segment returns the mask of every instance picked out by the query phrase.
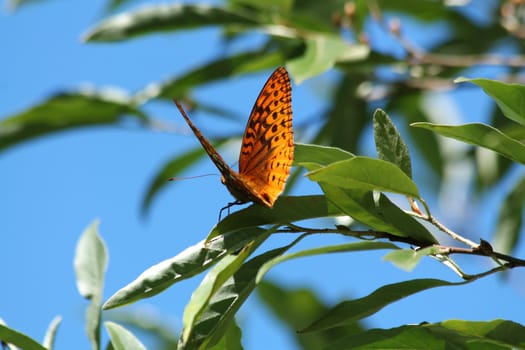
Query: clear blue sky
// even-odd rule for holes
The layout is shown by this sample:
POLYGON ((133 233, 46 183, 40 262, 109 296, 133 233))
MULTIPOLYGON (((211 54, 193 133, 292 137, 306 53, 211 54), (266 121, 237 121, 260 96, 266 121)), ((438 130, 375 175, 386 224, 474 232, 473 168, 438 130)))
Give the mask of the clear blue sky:
MULTIPOLYGON (((148 267, 203 239, 216 221, 218 210, 232 198, 216 176, 175 183, 157 199, 147 220, 140 219, 139 210, 144 190, 159 167, 176 153, 197 146, 197 141, 191 134, 155 132, 131 127, 123 128, 99 128, 71 131, 33 141, 0 154, 0 316, 7 324, 40 340, 53 316, 62 315, 63 321, 57 337, 56 349, 88 348, 88 343, 84 330, 84 315, 86 303, 77 293, 72 262, 76 243, 81 232, 95 217, 101 220, 100 231, 109 248, 110 259, 105 288, 105 299, 132 280, 148 267)), ((134 92, 152 81, 161 81, 211 59, 222 52, 218 31, 213 29, 147 37, 114 45, 81 44, 81 35, 101 18, 104 1, 71 2, 54 0, 27 7, 12 14, 0 13, 0 89, 1 93, 0 118, 13 114, 41 101, 54 92, 77 88, 89 83, 99 87, 111 86, 134 92)), ((525 324, 524 303, 525 299, 524 274, 522 269, 508 274, 509 283, 503 283, 501 276, 493 276, 463 287, 444 288, 422 293, 388 307, 365 321, 371 327, 393 327, 406 323, 434 322, 457 318, 471 320, 510 319, 525 324)), ((326 303, 334 304, 342 298, 365 296, 381 285, 419 277, 429 277, 458 280, 449 270, 429 258, 411 273, 401 271, 380 259, 384 252, 354 254, 336 254, 293 261, 275 268, 267 277, 289 287, 312 286, 326 303)), ((247 349, 293 349, 292 338, 277 327, 273 319, 252 296, 238 314, 244 330, 243 341, 247 349)), ((210 103, 227 107, 246 117, 269 72, 204 87, 195 93, 198 98, 210 103)), ((127 307, 127 309, 159 314, 170 322, 174 330, 180 330, 183 308, 202 275, 174 286, 163 294, 127 307)), ((294 122, 300 123, 322 108, 314 80, 293 88, 294 122)), ((210 135, 242 130, 245 121, 215 121, 204 114, 194 118, 205 134, 210 135)), ((175 107, 166 105, 147 105, 147 111, 182 130, 187 130, 175 107)), ((218 172, 209 160, 193 168, 190 175, 218 172)), ((341 241, 324 237, 305 242, 300 248, 341 241)), ((319 192, 314 185, 302 184, 294 192, 304 194, 319 192)), ((233 164, 238 153, 236 146, 223 154, 233 164)), ((491 228, 480 225, 479 234, 486 238, 491 228)), ((464 268, 469 272, 476 272, 479 266, 467 263, 464 268)), ((523 247, 518 255, 525 256, 523 247)))

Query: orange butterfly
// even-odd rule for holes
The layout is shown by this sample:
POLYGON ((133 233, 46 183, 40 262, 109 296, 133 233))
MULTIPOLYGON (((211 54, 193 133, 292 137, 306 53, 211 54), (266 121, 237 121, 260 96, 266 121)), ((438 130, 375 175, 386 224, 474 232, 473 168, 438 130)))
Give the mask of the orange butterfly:
POLYGON ((273 72, 261 91, 255 103, 247 123, 242 142, 239 159, 239 172, 233 171, 208 141, 191 121, 178 101, 174 100, 180 112, 222 175, 221 181, 236 199, 220 210, 219 220, 224 209, 228 209, 234 205, 252 202, 271 208, 276 200, 283 190, 290 171, 294 150, 292 123, 291 94, 291 88, 289 76, 285 68, 280 67, 273 72))

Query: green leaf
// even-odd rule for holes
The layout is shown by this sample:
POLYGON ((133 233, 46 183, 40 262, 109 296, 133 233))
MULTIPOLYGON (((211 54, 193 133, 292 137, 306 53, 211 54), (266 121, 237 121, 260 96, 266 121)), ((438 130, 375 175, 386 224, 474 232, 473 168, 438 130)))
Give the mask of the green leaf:
POLYGON ((480 78, 469 79, 465 78, 459 78, 455 80, 456 83, 467 82, 473 83, 481 87, 485 92, 487 94, 493 98, 505 116, 510 119, 522 125, 525 125, 525 85, 504 83, 499 81, 480 78))
POLYGON ((287 66, 295 81, 298 84, 307 79, 320 74, 330 69, 339 61, 349 61, 364 60, 369 54, 370 50, 368 46, 359 44, 351 44, 345 41, 339 36, 331 34, 318 34, 310 36, 306 40, 306 49, 303 56, 293 59, 288 62, 287 66))
POLYGON ((107 249, 98 232, 98 221, 94 221, 82 234, 77 244, 74 261, 74 265, 76 274, 77 289, 81 295, 90 301, 86 314, 86 330, 92 345, 92 349, 96 350, 100 349, 100 332, 101 306, 104 278, 107 265, 107 249))
POLYGON ((294 158, 294 166, 303 166, 311 171, 323 166, 339 161, 349 159, 355 156, 351 153, 336 147, 323 146, 317 145, 295 143, 294 158))
POLYGON ((312 332, 340 326, 369 316, 377 312, 387 305, 411 295, 428 289, 443 286, 452 286, 464 284, 469 282, 463 282, 453 283, 436 279, 416 279, 393 284, 386 285, 381 287, 366 297, 342 302, 334 307, 322 317, 301 331, 302 332, 312 332))
POLYGON ((237 272, 244 262, 252 253, 261 244, 279 227, 275 226, 268 230, 262 235, 250 242, 239 251, 232 255, 225 256, 210 270, 201 283, 193 293, 190 301, 186 306, 183 317, 183 331, 181 335, 181 342, 185 343, 187 339, 191 336, 195 322, 197 321, 208 306, 211 299, 229 278, 236 272, 237 272))
POLYGON ((467 124, 456 126, 427 123, 414 123, 410 125, 413 126, 431 130, 444 136, 452 138, 471 144, 483 147, 494 151, 514 161, 525 164, 525 145, 501 132, 501 131, 489 125, 478 123, 467 124))
POLYGON ((259 271, 256 278, 256 282, 259 283, 267 272, 276 265, 289 260, 297 258, 332 253, 342 253, 360 251, 384 249, 399 249, 396 245, 385 242, 373 242, 375 241, 368 242, 357 242, 314 248, 279 256, 269 261, 262 266, 259 271))
POLYGON ((175 97, 180 100, 186 97, 193 88, 206 85, 220 80, 224 80, 245 73, 252 73, 261 71, 285 64, 285 59, 282 53, 278 52, 268 52, 261 50, 256 51, 244 52, 224 58, 217 59, 183 74, 182 76, 159 83, 150 84, 144 89, 138 92, 136 96, 137 101, 143 102, 149 99, 155 98, 172 99, 175 97))
POLYGON ((224 334, 218 343, 206 349, 209 350, 243 350, 242 341, 241 343, 242 334, 242 330, 237 324, 234 319, 228 324, 228 325, 224 334))
POLYGON ((408 177, 412 178, 412 169, 409 151, 399 132, 387 114, 382 109, 378 109, 374 112, 373 119, 374 138, 379 159, 391 162, 399 167, 408 177))
POLYGON ((120 325, 114 322, 106 321, 104 324, 109 334, 110 338, 111 344, 114 350, 146 350, 146 348, 131 332, 120 325))
POLYGON ((508 193, 499 209, 499 214, 496 227, 493 245, 496 250, 503 253, 511 254, 518 242, 523 225, 523 214, 525 202, 525 177, 522 177, 514 186, 510 192, 508 193))
POLYGON ((265 234, 266 230, 251 227, 247 229, 229 232, 219 236, 208 242, 204 240, 186 249, 172 258, 163 261, 149 268, 140 275, 137 279, 118 291, 107 300, 103 306, 104 309, 110 309, 137 301, 157 294, 168 288, 173 284, 202 272, 227 254, 241 248, 249 242, 265 234))
POLYGON ((48 350, 40 344, 35 340, 24 334, 5 325, 0 323, 0 345, 4 343, 11 344, 21 349, 28 350, 48 350))
POLYGON ((434 247, 428 247, 416 250, 410 249, 405 249, 395 250, 388 253, 383 257, 383 259, 390 262, 396 266, 404 270, 409 272, 413 270, 419 263, 423 257, 430 255, 436 254, 438 252, 438 248, 434 247))
POLYGON ((89 42, 108 42, 125 40, 142 35, 153 34, 164 31, 170 31, 186 29, 191 29, 214 25, 253 25, 258 23, 254 20, 255 16, 236 10, 201 4, 194 5, 178 4, 160 4, 146 6, 138 10, 117 15, 103 21, 94 28, 89 31, 84 37, 84 41, 89 42))
POLYGON ((256 285, 255 277, 260 267, 266 262, 282 254, 299 242, 303 236, 301 236, 290 244, 286 246, 268 251, 253 258, 243 265, 232 277, 227 280, 219 290, 211 299, 206 310, 202 314, 200 318, 196 321, 190 338, 184 343, 179 343, 179 350, 190 349, 205 349, 216 344, 222 338, 230 324, 235 314, 252 292, 256 285))
POLYGON ((292 0, 269 0, 265 1, 253 0, 230 0, 229 3, 235 6, 245 6, 249 7, 256 8, 260 11, 278 13, 282 15, 284 13, 288 13, 291 9, 293 5, 294 1, 292 0))
POLYGON ((407 214, 388 199, 385 195, 381 194, 376 198, 373 192, 361 190, 347 190, 326 184, 320 184, 329 201, 347 215, 379 232, 386 232, 401 237, 407 237, 421 248, 438 242, 427 229, 418 221, 411 216, 407 214))
POLYGON ((304 288, 294 289, 286 289, 265 280, 260 283, 257 288, 257 293, 259 298, 276 317, 288 326, 289 334, 293 335, 297 343, 300 344, 300 349, 309 350, 317 350, 339 338, 353 334, 363 332, 362 328, 357 322, 343 327, 336 328, 321 332, 302 334, 297 333, 296 330, 303 328, 309 320, 316 319, 328 310, 320 298, 315 295, 311 289, 304 288))
POLYGON ((416 185, 402 170, 392 163, 377 159, 358 156, 354 158, 329 164, 322 168, 310 172, 306 174, 313 181, 325 183, 344 188, 351 189, 385 191, 420 198, 420 196, 416 185))
POLYGON ((254 227, 263 225, 284 224, 296 221, 322 217, 329 217, 346 215, 326 200, 325 196, 315 195, 311 196, 280 196, 271 209, 258 205, 254 204, 246 208, 230 214, 215 226, 207 237, 208 241, 219 235, 245 228, 254 227))
POLYGON ((147 117, 132 105, 129 99, 118 96, 114 93, 101 91, 96 93, 86 92, 75 92, 58 94, 39 104, 21 113, 0 120, 0 151, 24 141, 55 132, 80 127, 115 124, 124 120, 124 116, 133 116, 141 122, 147 122, 147 117))
POLYGON ((49 325, 44 338, 43 343, 44 347, 48 349, 49 350, 53 350, 55 342, 56 334, 58 330, 58 328, 62 320, 62 316, 56 316, 49 325))
POLYGON ((330 344, 326 349, 389 349, 398 348, 401 343, 403 349, 464 349, 511 350, 525 347, 525 327, 512 321, 498 320, 486 322, 452 320, 433 324, 410 325, 389 329, 374 329, 343 338, 330 344))

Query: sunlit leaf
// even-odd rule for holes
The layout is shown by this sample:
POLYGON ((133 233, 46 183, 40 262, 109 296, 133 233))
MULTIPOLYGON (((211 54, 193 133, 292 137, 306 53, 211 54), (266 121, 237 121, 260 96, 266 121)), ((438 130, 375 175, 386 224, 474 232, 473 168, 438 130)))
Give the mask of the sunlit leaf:
POLYGON ((48 350, 53 350, 54 348, 55 340, 58 329, 60 324, 61 324, 62 318, 61 316, 56 316, 52 321, 48 327, 44 339, 42 343, 48 350))
POLYGON ((106 321, 104 324, 109 334, 112 346, 114 350, 146 350, 146 348, 130 331, 126 329, 122 326, 114 322, 106 321))
POLYGON ((35 340, 24 334, 5 325, 0 324, 0 346, 4 343, 11 344, 16 346, 21 349, 28 350, 48 350, 40 344, 35 340))
POLYGON ((392 263, 396 266, 407 271, 412 271, 419 263, 423 257, 433 254, 437 253, 437 248, 433 247, 427 247, 420 250, 406 249, 394 250, 386 254, 383 259, 392 263))

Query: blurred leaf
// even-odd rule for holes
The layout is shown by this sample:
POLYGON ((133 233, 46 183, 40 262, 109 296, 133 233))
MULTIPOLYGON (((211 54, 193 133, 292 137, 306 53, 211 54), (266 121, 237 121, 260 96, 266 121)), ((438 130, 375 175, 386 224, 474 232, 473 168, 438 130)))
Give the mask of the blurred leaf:
POLYGON ((423 257, 430 255, 436 254, 438 252, 438 248, 430 246, 432 247, 428 247, 416 250, 412 249, 404 249, 394 250, 386 254, 383 259, 390 262, 396 266, 404 270, 409 272, 413 270, 419 263, 423 257))
POLYGON ((302 334, 297 333, 296 330, 304 327, 309 320, 316 319, 326 312, 328 309, 316 295, 309 289, 285 289, 267 281, 262 281, 257 287, 258 296, 273 313, 278 318, 287 325, 301 349, 308 350, 317 350, 339 338, 353 334, 362 332, 362 328, 357 322, 346 326, 332 329, 322 332, 302 334))
MULTIPOLYGON (((202 147, 198 145, 198 147, 181 154, 164 164, 162 168, 158 171, 150 183, 143 200, 142 205, 142 214, 146 216, 154 199, 167 185, 174 185, 169 179, 182 172, 207 155, 202 147)), ((228 141, 228 139, 222 139, 213 143, 213 145, 216 149, 228 141)))
POLYGON ((344 188, 366 190, 373 190, 389 192, 420 198, 419 192, 415 184, 402 170, 392 163, 377 159, 357 156, 353 158, 333 163, 319 169, 307 173, 307 176, 313 181, 325 183, 344 188))
POLYGON ((260 269, 256 278, 256 282, 259 283, 267 272, 276 265, 289 260, 297 258, 317 255, 335 253, 342 253, 360 251, 384 249, 399 249, 397 246, 391 243, 374 241, 368 242, 357 242, 321 247, 304 250, 297 252, 279 256, 265 263, 260 269))
POLYGON ((320 34, 306 38, 306 50, 302 56, 289 61, 287 66, 296 83, 298 84, 307 79, 318 75, 328 70, 334 66, 336 62, 341 61, 347 62, 366 59, 369 53, 369 46, 358 44, 351 44, 345 41, 339 35, 325 34, 320 34))
POLYGON ((391 162, 399 167, 408 177, 412 178, 412 169, 409 151, 399 132, 387 114, 382 109, 377 109, 373 114, 374 138, 379 159, 391 162))
POLYGON ((44 338, 42 345, 49 350, 53 350, 54 348, 55 340, 57 331, 60 324, 62 320, 62 316, 56 316, 49 325, 44 338))
POLYGON ((184 343, 179 345, 179 350, 190 349, 205 349, 216 344, 222 338, 230 324, 235 314, 252 292, 256 285, 255 277, 260 267, 266 262, 284 253, 300 241, 303 236, 301 236, 290 244, 286 246, 267 251, 253 258, 243 265, 231 278, 226 281, 218 292, 212 297, 207 308, 199 319, 195 324, 190 338, 184 343))
POLYGON ((525 327, 512 321, 498 320, 486 322, 452 320, 433 324, 424 323, 420 325, 410 325, 389 329, 371 329, 360 334, 350 335, 332 343, 325 349, 386 349, 399 348, 400 343, 404 349, 473 349, 512 350, 525 347, 525 327))
POLYGON ((24 112, 0 120, 0 151, 24 141, 55 132, 73 128, 113 124, 123 121, 125 116, 132 116, 140 122, 147 122, 147 116, 132 105, 129 99, 118 97, 114 94, 107 92, 90 93, 86 92, 68 93, 58 94, 24 112))
POLYGON ((496 227, 493 244, 496 250, 503 253, 510 254, 514 250, 518 243, 523 226, 523 220, 525 200, 525 177, 522 177, 514 186, 507 195, 499 209, 499 214, 496 227))
POLYGON ((74 265, 76 274, 77 289, 82 296, 90 301, 86 314, 86 331, 92 345, 92 349, 96 350, 100 349, 100 335, 101 305, 105 273, 107 265, 107 249, 98 232, 98 221, 94 221, 89 227, 84 230, 77 244, 74 261, 74 265))
POLYGON ((454 286, 464 284, 469 282, 463 282, 453 283, 436 279, 416 279, 383 286, 367 296, 362 298, 349 301, 344 301, 335 306, 323 316, 300 332, 313 332, 335 327, 353 322, 369 316, 377 312, 387 305, 411 295, 428 289, 443 286, 454 286))
POLYGON ((428 129, 444 136, 456 139, 460 141, 486 148, 496 152, 517 162, 525 164, 525 145, 517 140, 511 138, 492 126, 479 123, 473 123, 456 126, 427 123, 413 123, 412 126, 428 129))
POLYGON ((17 7, 28 5, 40 3, 45 1, 47 0, 7 0, 7 8, 14 11, 15 10, 19 8, 17 7))
POLYGON ((522 125, 525 125, 525 105, 523 101, 525 100, 525 85, 519 84, 509 84, 494 80, 478 78, 473 79, 459 78, 454 81, 457 82, 470 82, 479 86, 490 96, 494 99, 505 116, 510 119, 522 125))
POLYGON ((241 6, 253 8, 263 12, 275 12, 281 14, 289 12, 294 2, 293 0, 269 0, 265 1, 253 0, 230 0, 227 2, 234 6, 241 6))
POLYGON ((165 260, 149 268, 140 275, 137 279, 118 291, 107 300, 103 306, 104 309, 110 309, 137 301, 158 294, 173 284, 202 272, 227 254, 241 248, 246 244, 260 236, 265 234, 266 230, 258 228, 250 228, 227 233, 209 241, 204 240, 193 246, 187 248, 172 258, 165 260))
POLYGON ((241 342, 242 334, 242 330, 235 321, 234 318, 228 325, 224 334, 220 340, 216 344, 206 349, 210 350, 242 350, 244 349, 241 342))
POLYGON ((379 232, 386 232, 396 236, 409 238, 420 247, 424 247, 438 242, 427 229, 418 221, 411 216, 407 214, 393 203, 382 193, 375 198, 373 192, 362 190, 345 190, 332 185, 324 184, 320 184, 329 201, 347 215, 379 232))
POLYGON ((193 88, 229 78, 245 73, 252 73, 277 67, 284 64, 285 58, 281 52, 268 52, 261 50, 244 52, 224 58, 220 58, 185 73, 181 76, 161 83, 154 83, 150 84, 136 95, 137 100, 143 102, 149 99, 156 98, 161 98, 170 100, 174 98, 181 99, 185 98, 193 88))
POLYGON ((135 11, 119 14, 103 21, 94 28, 89 31, 84 37, 84 42, 106 42, 126 40, 134 37, 166 31, 172 31, 184 29, 191 29, 214 25, 253 25, 258 23, 252 14, 243 12, 236 10, 201 4, 193 5, 179 4, 163 4, 149 5, 135 11))
POLYGON ((193 293, 189 302, 186 306, 183 317, 183 331, 180 338, 182 343, 186 343, 192 334, 195 323, 202 315, 205 310, 209 305, 211 299, 230 277, 237 272, 247 258, 279 227, 275 226, 263 234, 250 242, 239 251, 232 255, 225 256, 210 270, 201 283, 193 293))
POLYGON ((5 343, 14 345, 20 349, 29 350, 48 350, 44 346, 40 345, 37 341, 24 334, 17 331, 5 325, 0 323, 0 345, 3 345, 5 343))
POLYGON ((114 322, 106 321, 104 324, 109 334, 111 342, 113 349, 118 350, 146 350, 146 348, 131 332, 120 325, 114 322))
POLYGON ((280 196, 271 209, 255 204, 231 214, 226 217, 213 228, 207 239, 209 241, 218 235, 237 230, 243 228, 274 224, 285 224, 297 221, 322 217, 330 217, 344 215, 341 211, 326 201, 325 196, 313 195, 311 196, 280 196))

